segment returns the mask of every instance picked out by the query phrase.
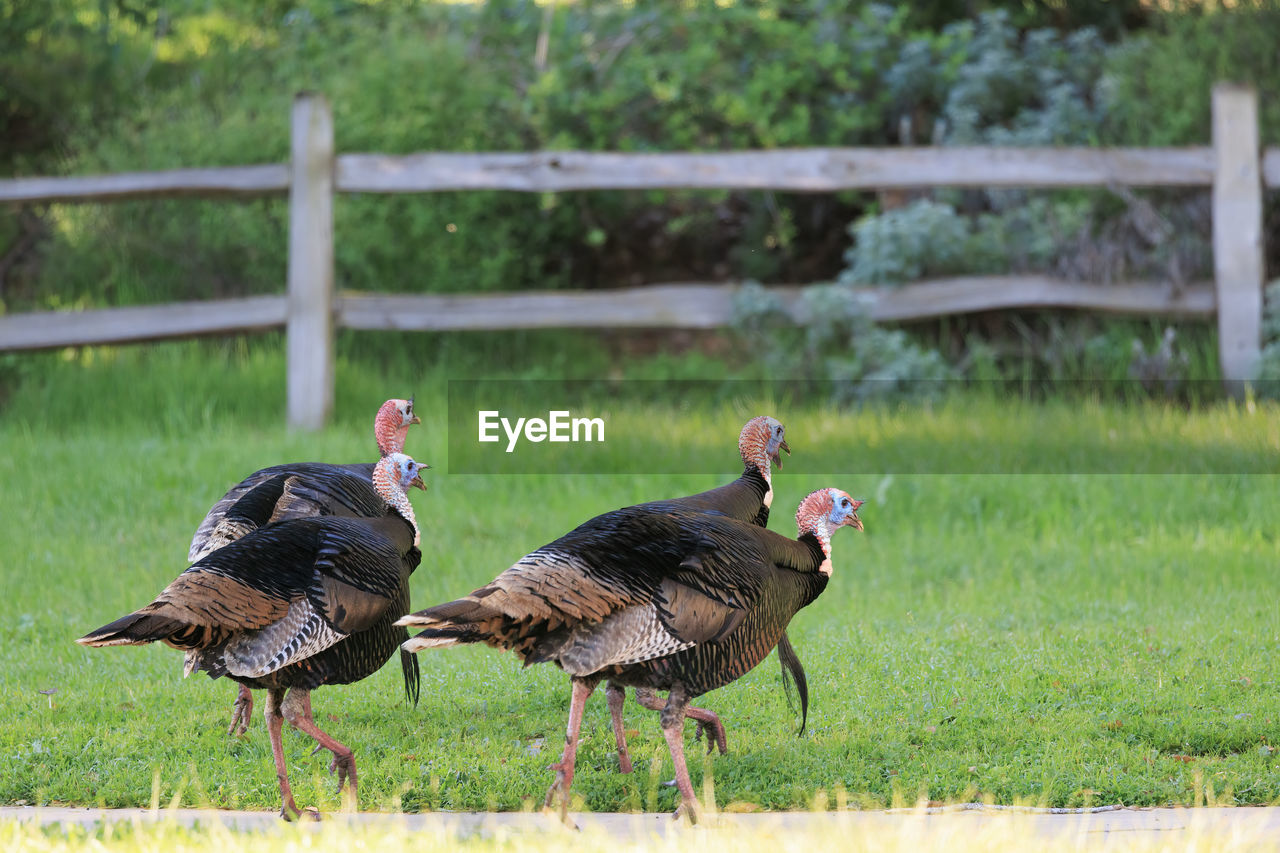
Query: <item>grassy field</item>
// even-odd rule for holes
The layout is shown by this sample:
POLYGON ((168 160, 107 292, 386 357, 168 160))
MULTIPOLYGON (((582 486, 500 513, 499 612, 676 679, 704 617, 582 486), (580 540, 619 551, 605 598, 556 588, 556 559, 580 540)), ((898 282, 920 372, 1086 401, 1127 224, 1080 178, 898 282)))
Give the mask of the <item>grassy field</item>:
MULTIPOLYGON (((985 798, 1051 805, 1269 803, 1280 799, 1280 706, 1277 505, 1280 411, 1272 404, 1178 407, 1058 400, 1031 405, 981 395, 856 413, 803 403, 776 409, 796 453, 777 480, 774 528, 792 535, 791 511, 808 490, 833 484, 865 499, 866 533, 844 532, 835 541, 835 576, 825 595, 792 622, 792 636, 809 673, 813 705, 803 738, 772 660, 701 702, 719 712, 729 731, 730 754, 690 762, 696 786, 711 779, 721 810, 807 808, 822 790, 862 806, 985 798)), ((742 399, 613 407, 619 421, 660 421, 647 448, 633 440, 618 453, 689 453, 718 461, 724 475, 458 475, 447 470, 443 368, 384 370, 343 362, 335 426, 315 436, 281 429, 279 353, 172 347, 85 362, 39 361, 12 393, 0 418, 0 578, 0 803, 138 806, 153 802, 274 810, 279 794, 260 716, 244 739, 225 736, 234 683, 181 677, 181 655, 165 647, 83 650, 74 638, 146 602, 182 569, 193 526, 226 486, 258 467, 290 460, 358 461, 370 457, 369 419, 384 397, 417 390, 425 425, 410 434, 407 450, 434 465, 428 493, 413 496, 424 533, 424 562, 412 579, 415 605, 455 598, 591 515, 625 504, 711 487, 738 473, 732 438, 745 415, 779 402, 742 399)), ((314 700, 318 723, 356 751, 363 810, 522 809, 540 802, 562 743, 569 684, 552 666, 521 669, 516 658, 482 648, 424 653, 422 703, 408 705, 394 664, 357 686, 320 690, 314 700)), ((628 703, 637 773, 618 775, 603 699, 592 697, 584 724, 575 791, 591 811, 672 809, 669 759, 654 714, 628 703)), ((333 810, 340 804, 323 756, 308 756, 310 740, 290 731, 285 744, 298 803, 333 810)))

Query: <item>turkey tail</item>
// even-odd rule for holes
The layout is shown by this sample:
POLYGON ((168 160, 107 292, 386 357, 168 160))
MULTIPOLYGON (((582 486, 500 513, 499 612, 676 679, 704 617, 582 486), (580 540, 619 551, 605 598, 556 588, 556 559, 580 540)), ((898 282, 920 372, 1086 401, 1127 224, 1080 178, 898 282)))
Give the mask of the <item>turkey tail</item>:
POLYGON ((806 675, 800 660, 791 643, 788 636, 784 633, 776 648, 782 669, 784 688, 790 701, 790 690, 793 685, 800 699, 802 715, 802 724, 796 735, 802 736, 807 724, 808 692, 806 675))
POLYGON ((402 644, 402 649, 408 652, 416 652, 424 649, 470 643, 485 642, 492 638, 492 632, 481 627, 477 620, 497 618, 499 613, 470 597, 466 597, 405 615, 396 621, 395 625, 425 629, 402 644))
POLYGON ((401 647, 405 652, 415 652, 430 648, 436 648, 468 643, 482 642, 487 635, 470 626, 441 626, 426 629, 404 642, 401 647))
POLYGON ((127 615, 81 637, 76 641, 82 645, 96 647, 119 645, 140 645, 162 640, 181 641, 180 636, 192 630, 193 626, 164 615, 142 612, 137 612, 127 615))

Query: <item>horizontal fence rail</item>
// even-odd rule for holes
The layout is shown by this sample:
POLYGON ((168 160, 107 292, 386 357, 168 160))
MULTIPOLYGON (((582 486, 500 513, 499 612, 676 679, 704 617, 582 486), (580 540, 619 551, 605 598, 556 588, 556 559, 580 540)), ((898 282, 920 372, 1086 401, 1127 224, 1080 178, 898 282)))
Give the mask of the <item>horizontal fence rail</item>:
MULTIPOLYGON (((335 299, 336 325, 350 329, 389 331, 488 331, 547 328, 631 328, 716 329, 731 323, 738 284, 696 284, 690 283, 592 291, 549 291, 472 295, 339 293, 335 299)), ((996 276, 937 280, 892 288, 860 288, 870 316, 881 323, 921 321, 957 314, 1006 309, 1071 308, 1119 315, 1210 318, 1216 310, 1215 292, 1209 283, 1179 289, 1167 284, 1141 283, 1101 286, 1041 277, 996 276)), ((105 343, 117 344, 217 334, 258 332, 281 328, 286 324, 287 300, 283 295, 72 312, 37 312, 0 317, 0 350, 32 350, 105 343)), ((807 321, 798 285, 770 289, 781 294, 792 318, 807 321)))
POLYGON ((94 176, 0 180, 0 202, 57 203, 115 201, 133 199, 192 196, 213 197, 249 197, 286 194, 290 186, 288 164, 269 164, 265 165, 144 172, 94 176))
MULTIPOLYGON (((1127 186, 1210 186, 1214 178, 1213 148, 1155 149, 1090 149, 928 148, 814 149, 706 154, 620 154, 577 152, 514 154, 443 153, 404 155, 349 154, 336 156, 335 189, 342 192, 401 193, 478 190, 502 190, 535 192, 612 189, 766 189, 784 191, 826 192, 853 189, 917 189, 941 186, 964 187, 1049 188, 1127 186)), ((0 203, 79 203, 190 196, 235 198, 288 194, 290 186, 288 163, 86 176, 0 179, 0 203)), ((1280 147, 1263 151, 1262 176, 1266 187, 1280 190, 1280 147)))
POLYGON ((31 312, 13 315, 0 315, 0 350, 34 350, 89 345, 131 343, 196 336, 265 331, 284 326, 287 314, 287 300, 282 294, 246 298, 74 311, 31 312))
POLYGON ((1052 149, 903 147, 850 149, 824 148, 709 153, 638 153, 544 152, 503 154, 427 153, 402 156, 348 154, 337 157, 336 188, 346 192, 401 193, 479 189, 536 192, 613 189, 762 189, 803 192, 879 189, 916 189, 940 186, 968 187, 1209 186, 1214 178, 1214 149, 1056 148, 1052 149))
MULTIPOLYGON (((343 292, 333 289, 333 193, 400 193, 485 190, 544 192, 596 190, 721 189, 815 192, 922 189, 935 187, 1030 188, 1167 186, 1213 188, 1215 281, 1178 287, 1156 282, 1098 285, 1030 275, 952 278, 863 291, 870 316, 881 322, 914 322, 953 314, 1009 309, 1065 308, 1142 316, 1218 318, 1221 370, 1228 379, 1248 378, 1257 362, 1261 338, 1262 242, 1261 202, 1264 187, 1280 188, 1280 148, 1260 149, 1254 91, 1223 83, 1213 91, 1213 146, 1176 148, 821 148, 705 153, 540 152, 500 153, 336 154, 331 111, 321 95, 300 94, 293 105, 291 163, 0 181, 0 203, 23 204, 95 202, 174 197, 244 198, 290 196, 289 276, 286 295, 136 307, 0 315, 0 351, 132 342, 288 328, 288 413, 290 425, 312 429, 326 422, 333 395, 333 328, 417 331, 496 330, 530 328, 719 328, 732 321, 735 284, 688 283, 611 290, 409 295, 343 292)), ((805 321, 799 286, 778 288, 794 319, 805 321)))

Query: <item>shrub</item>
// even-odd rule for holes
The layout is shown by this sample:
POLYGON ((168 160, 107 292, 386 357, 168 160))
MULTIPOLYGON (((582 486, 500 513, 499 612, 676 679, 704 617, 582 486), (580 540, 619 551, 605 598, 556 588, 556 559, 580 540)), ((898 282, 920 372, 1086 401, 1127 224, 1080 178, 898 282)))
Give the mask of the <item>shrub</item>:
MULTIPOLYGON (((295 90, 323 91, 333 104, 337 150, 403 153, 426 149, 522 149, 528 147, 517 105, 500 75, 470 54, 466 43, 435 18, 389 12, 381 18, 291 14, 279 26, 277 44, 242 44, 211 54, 170 90, 157 95, 106 131, 78 139, 77 171, 95 172, 280 161, 288 159, 289 108, 295 90)), ((46 302, 79 303, 149 301, 280 291, 286 273, 287 211, 283 201, 232 202, 184 200, 62 209, 56 216, 55 236, 45 254, 46 302)), ((402 196, 339 196, 335 208, 337 286, 361 289, 465 291, 555 286, 564 280, 551 228, 556 216, 534 195, 509 193, 462 193, 402 196)))
POLYGON ((800 323, 795 323, 776 293, 752 282, 740 288, 735 298, 733 324, 738 333, 749 340, 772 379, 792 379, 826 391, 834 403, 844 404, 878 397, 928 395, 938 392, 941 382, 957 376, 936 351, 919 347, 904 331, 881 328, 871 319, 865 298, 846 285, 817 285, 805 288, 800 309, 800 323))

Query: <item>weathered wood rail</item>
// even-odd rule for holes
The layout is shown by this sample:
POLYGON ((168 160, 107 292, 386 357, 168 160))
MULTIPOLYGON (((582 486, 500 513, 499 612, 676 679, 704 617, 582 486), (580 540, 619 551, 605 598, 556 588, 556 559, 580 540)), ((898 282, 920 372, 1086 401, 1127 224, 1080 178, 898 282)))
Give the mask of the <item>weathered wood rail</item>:
MULTIPOLYGON (((1280 148, 1260 149, 1254 90, 1224 83, 1213 92, 1213 146, 1177 148, 822 148, 714 153, 424 153, 401 156, 334 153, 332 113, 323 97, 304 93, 293 102, 291 163, 78 177, 0 179, 0 204, 63 203, 192 196, 232 199, 287 194, 290 200, 289 265, 285 295, 74 312, 34 312, 0 317, 0 351, 133 342, 286 327, 288 420, 294 427, 317 428, 327 420, 333 397, 334 326, 375 330, 438 331, 570 327, 715 328, 729 322, 736 284, 669 284, 616 290, 528 292, 473 295, 399 295, 340 292, 334 286, 332 205, 334 192, 386 193, 491 190, 546 192, 610 189, 765 189, 796 192, 949 187, 1022 187, 1161 186, 1210 187, 1213 194, 1215 281, 1178 288, 1169 283, 1143 282, 1102 286, 1035 276, 964 277, 868 291, 872 315, 879 321, 899 322, 994 309, 1063 307, 1120 314, 1218 318, 1222 375, 1231 380, 1249 379, 1259 360, 1263 277, 1262 195, 1265 187, 1280 188, 1280 148)), ((793 316, 799 317, 799 300, 789 299, 793 316)))

